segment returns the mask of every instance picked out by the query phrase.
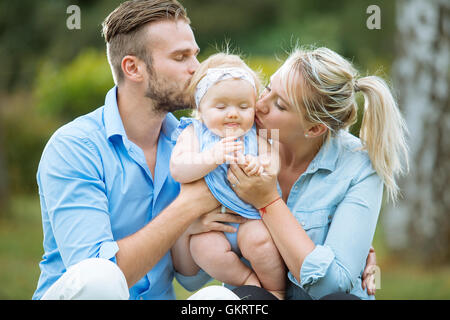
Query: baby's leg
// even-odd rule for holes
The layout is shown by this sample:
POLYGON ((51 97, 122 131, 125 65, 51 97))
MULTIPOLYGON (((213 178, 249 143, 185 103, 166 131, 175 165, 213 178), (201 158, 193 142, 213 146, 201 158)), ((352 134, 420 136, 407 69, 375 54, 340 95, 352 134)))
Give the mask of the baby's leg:
POLYGON ((190 245, 191 254, 196 264, 200 267, 212 277, 218 280, 234 286, 251 285, 260 286, 258 279, 253 271, 245 265, 231 249, 231 245, 222 232, 212 231, 191 236, 190 245))
POLYGON ((262 220, 250 220, 240 225, 238 232, 238 244, 243 256, 250 261, 253 269, 256 273, 261 284, 264 288, 280 298, 284 298, 284 294, 286 281, 286 267, 269 233, 262 220))

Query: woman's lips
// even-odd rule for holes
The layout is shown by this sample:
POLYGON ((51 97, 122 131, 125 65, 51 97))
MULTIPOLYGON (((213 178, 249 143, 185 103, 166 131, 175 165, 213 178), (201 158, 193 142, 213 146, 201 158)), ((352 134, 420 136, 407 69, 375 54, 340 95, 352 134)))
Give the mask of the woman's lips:
POLYGON ((257 116, 255 116, 255 121, 258 127, 263 127, 263 126, 261 122, 257 116))

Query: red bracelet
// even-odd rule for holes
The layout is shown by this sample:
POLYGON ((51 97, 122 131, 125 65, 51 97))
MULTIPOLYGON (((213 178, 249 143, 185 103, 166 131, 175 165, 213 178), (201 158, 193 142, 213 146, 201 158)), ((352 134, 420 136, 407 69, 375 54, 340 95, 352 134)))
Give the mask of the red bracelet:
POLYGON ((263 207, 259 209, 258 209, 260 213, 261 219, 263 216, 266 212, 267 207, 268 207, 277 201, 281 199, 281 197, 279 197, 277 198, 264 207, 263 207))

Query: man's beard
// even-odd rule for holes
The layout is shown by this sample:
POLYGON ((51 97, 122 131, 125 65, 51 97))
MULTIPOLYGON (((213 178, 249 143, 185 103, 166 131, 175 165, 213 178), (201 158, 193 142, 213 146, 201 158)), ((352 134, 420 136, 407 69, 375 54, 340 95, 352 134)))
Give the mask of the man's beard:
POLYGON ((175 81, 175 83, 164 79, 158 78, 152 68, 148 68, 149 79, 145 96, 153 100, 154 104, 154 111, 160 113, 174 112, 174 111, 191 108, 190 98, 185 88, 180 87, 175 81))

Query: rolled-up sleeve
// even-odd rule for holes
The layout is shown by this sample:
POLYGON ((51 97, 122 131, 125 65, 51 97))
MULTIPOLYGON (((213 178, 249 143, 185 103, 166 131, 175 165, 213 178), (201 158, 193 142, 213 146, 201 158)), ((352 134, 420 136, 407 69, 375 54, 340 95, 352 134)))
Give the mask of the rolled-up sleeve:
POLYGON ((96 257, 104 258, 115 262, 115 255, 118 250, 118 246, 113 237, 108 209, 108 202, 105 189, 105 185, 102 178, 102 166, 101 159, 95 150, 94 146, 89 144, 88 140, 70 136, 57 136, 50 141, 43 154, 38 172, 39 191, 47 209, 49 222, 53 231, 53 234, 64 264, 66 268, 84 259, 96 257))
MULTIPOLYGON (((342 201, 337 207, 324 243, 316 246, 314 250, 307 255, 300 270, 300 283, 293 281, 304 288, 313 296, 319 298, 324 295, 336 292, 350 292, 364 268, 367 256, 372 242, 381 205, 383 187, 382 180, 368 164, 358 176, 355 182, 350 188, 342 201)), ((290 276, 291 280, 295 277, 290 276)))
POLYGON ((327 273, 330 266, 333 262, 335 258, 334 254, 330 247, 327 246, 317 245, 313 251, 307 256, 303 263, 300 274, 301 286, 309 285, 313 285, 320 279, 324 277, 327 273))

